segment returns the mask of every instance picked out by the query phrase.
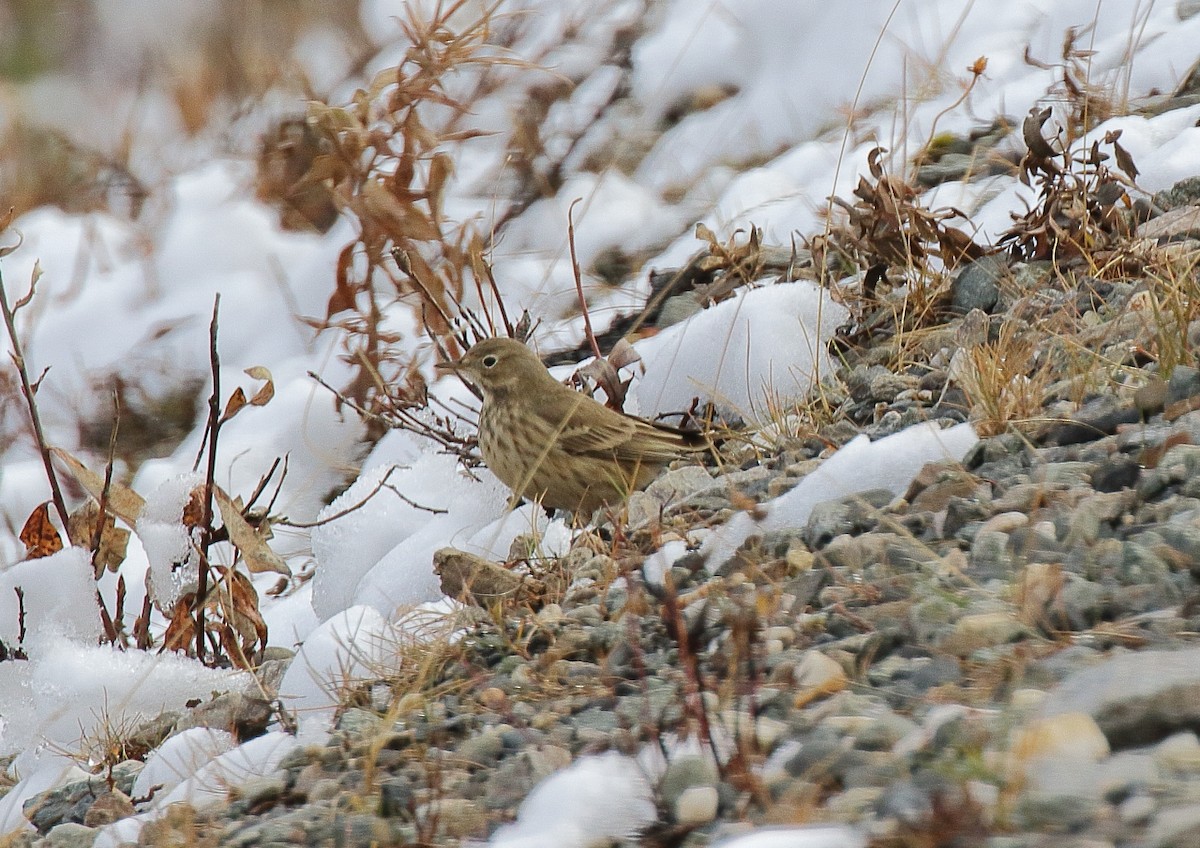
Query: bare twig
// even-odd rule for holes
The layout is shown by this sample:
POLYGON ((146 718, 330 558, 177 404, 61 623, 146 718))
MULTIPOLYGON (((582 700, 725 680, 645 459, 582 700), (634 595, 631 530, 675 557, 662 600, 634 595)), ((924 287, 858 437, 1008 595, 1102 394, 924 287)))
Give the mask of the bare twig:
POLYGON ((252 506, 265 490, 267 484, 273 476, 275 471, 283 460, 281 457, 276 457, 272 465, 264 475, 260 479, 255 489, 245 504, 246 511, 252 506))
POLYGON ((573 272, 581 310, 583 316, 586 336, 597 359, 603 358, 590 321, 590 317, 584 295, 581 276, 581 272, 577 257, 574 234, 573 212, 576 205, 581 202, 582 198, 576 198, 571 204, 568 214, 568 240, 573 272))
MULTIPOLYGON (((63 527, 67 526, 69 517, 64 498, 52 465, 50 450, 46 440, 34 396, 36 389, 30 382, 22 347, 16 331, 14 316, 16 310, 10 307, 8 297, 4 286, 2 274, 0 274, 0 305, 12 347, 10 355, 19 374, 24 395, 38 447, 51 490, 53 501, 63 527)), ((16 309, 30 300, 34 293, 34 283, 31 283, 30 292, 18 301, 16 309)))
POLYGON ((283 520, 275 522, 280 525, 300 529, 309 529, 321 526, 340 519, 364 506, 385 488, 391 491, 405 503, 417 509, 427 511, 434 514, 445 514, 449 511, 445 509, 424 506, 414 501, 403 494, 393 485, 389 485, 388 481, 393 472, 397 471, 399 466, 392 466, 376 484, 373 489, 356 503, 330 516, 314 522, 294 522, 283 520))
POLYGON ((213 540, 212 524, 213 518, 212 498, 215 483, 217 442, 221 424, 219 358, 217 343, 220 294, 216 293, 210 327, 210 359, 213 387, 209 400, 209 413, 205 439, 208 446, 208 455, 201 525, 200 559, 198 573, 198 585, 195 603, 196 628, 195 641, 197 659, 203 663, 205 630, 204 619, 209 573, 209 550, 213 540))
MULTIPOLYGON (((101 547, 106 519, 107 502, 112 482, 112 477, 119 426, 119 398, 115 390, 113 394, 114 406, 114 416, 111 434, 103 487, 98 502, 98 512, 97 523, 91 542, 93 574, 95 572, 96 563, 101 547)), ((96 598, 100 613, 102 625, 109 643, 116 645, 119 640, 118 631, 97 587, 96 598)), ((123 598, 118 594, 118 609, 123 605, 123 598)), ((118 619, 122 617, 118 610, 118 619)))
POLYGON ((497 281, 495 279, 491 265, 487 263, 484 263, 489 286, 493 293, 495 300, 500 311, 502 320, 508 337, 513 337, 514 333, 514 326, 511 322, 507 313, 502 295, 501 295, 497 281))

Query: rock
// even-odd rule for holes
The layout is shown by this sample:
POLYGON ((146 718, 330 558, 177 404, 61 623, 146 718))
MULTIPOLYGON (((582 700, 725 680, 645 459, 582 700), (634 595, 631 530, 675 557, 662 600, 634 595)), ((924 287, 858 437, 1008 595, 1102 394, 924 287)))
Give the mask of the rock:
POLYGON ((1110 493, 1131 488, 1135 485, 1141 473, 1141 465, 1132 458, 1123 454, 1115 454, 1109 459, 1098 464, 1092 472, 1091 477, 1091 485, 1097 492, 1110 493))
POLYGON ((1114 395, 1102 395, 1086 404, 1069 417, 1069 421, 1053 425, 1043 435, 1043 443, 1050 446, 1080 444, 1093 441, 1107 435, 1113 435, 1121 424, 1135 423, 1141 420, 1142 413, 1136 406, 1128 405, 1114 395))
POLYGON ((1182 206, 1168 211, 1140 225, 1136 234, 1138 238, 1155 240, 1161 243, 1189 238, 1200 238, 1200 206, 1182 206))
MULTIPOLYGON (((1166 406, 1170 406, 1200 394, 1200 370, 1186 365, 1176 365, 1172 371, 1168 383, 1168 390, 1166 398, 1166 406)), ((1200 213, 1200 207, 1197 207, 1197 212, 1200 213)))
POLYGON ((817 651, 811 650, 805 652, 800 662, 795 666, 792 676, 796 687, 795 702, 798 706, 842 690, 848 685, 848 678, 842 666, 832 659, 817 651))
POLYGON ((1017 731, 1011 750, 1017 758, 1036 767, 1036 760, 1047 758, 1056 759, 1067 758, 1084 762, 1098 762, 1109 755, 1110 747, 1107 739, 1091 716, 1081 712, 1058 714, 1036 719, 1017 731))
POLYGON ((956 623, 953 632, 942 641, 941 648, 959 656, 966 656, 981 648, 1003 645, 1025 638, 1029 635, 1028 627, 1009 612, 989 612, 962 616, 956 623))
POLYGON ((1200 727, 1200 647, 1174 651, 1142 651, 1118 655, 1100 664, 1075 673, 1052 691, 1041 713, 1047 717, 1070 712, 1085 712, 1093 717, 1115 750, 1152 743, 1177 731, 1200 727))
POLYGON ((474 801, 458 798, 442 798, 420 805, 416 811, 416 821, 427 827, 433 826, 440 837, 458 839, 482 833, 486 829, 488 820, 484 811, 474 801))
POLYGON ((94 843, 97 833, 95 828, 72 822, 66 822, 53 827, 42 841, 38 843, 39 848, 90 848, 94 843))
POLYGON ((957 314, 965 314, 974 309, 979 309, 986 313, 990 313, 1000 299, 1000 282, 1010 274, 1006 259, 1002 255, 992 254, 969 263, 958 275, 951 286, 952 298, 952 307, 957 314))
POLYGON ((719 773, 713 761, 706 756, 685 755, 672 760, 668 765, 659 786, 659 795, 665 808, 671 811, 676 823, 702 824, 712 820, 717 813, 719 773))
POLYGON ((1149 848, 1194 848, 1200 844, 1200 804, 1192 804, 1167 808, 1160 811, 1149 828, 1144 843, 1149 848))
POLYGON ((473 554, 447 547, 434 552, 434 571, 438 574, 442 591, 445 595, 487 609, 500 600, 524 601, 545 597, 545 587, 540 581, 513 572, 500 565, 473 554))
POLYGON ((56 826, 66 822, 83 824, 91 808, 104 797, 120 792, 121 798, 105 802, 97 818, 101 818, 129 804, 128 796, 119 789, 110 790, 107 781, 101 777, 92 777, 85 780, 71 782, 36 795, 26 800, 23 806, 24 815, 39 832, 45 834, 56 826))
POLYGON ((664 303, 654 324, 661 329, 681 322, 704 309, 693 293, 684 293, 667 298, 664 303))
POLYGON ((129 797, 118 789, 98 796, 84 816, 83 824, 90 828, 97 828, 134 815, 136 811, 129 797))
POLYGON ((712 822, 717 816, 719 809, 720 795, 716 786, 691 786, 684 790, 680 795, 672 808, 675 822, 681 825, 701 826, 712 822))

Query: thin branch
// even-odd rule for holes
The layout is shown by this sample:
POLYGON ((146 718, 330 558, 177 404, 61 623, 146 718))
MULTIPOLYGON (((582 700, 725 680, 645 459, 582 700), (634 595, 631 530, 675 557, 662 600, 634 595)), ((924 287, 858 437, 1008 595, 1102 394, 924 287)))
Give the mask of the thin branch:
POLYGON ((438 508, 428 507, 417 503, 401 493, 394 486, 389 485, 388 481, 393 472, 398 470, 399 466, 392 466, 370 492, 353 505, 346 508, 332 515, 314 522, 294 522, 283 520, 275 522, 278 526, 285 526, 298 529, 309 529, 316 528, 340 519, 364 506, 385 488, 391 491, 404 502, 417 509, 427 511, 434 514, 446 514, 449 510, 438 508))
MULTIPOLYGON (((103 533, 107 516, 107 503, 111 487, 119 425, 120 406, 118 393, 113 391, 114 414, 103 486, 98 501, 98 511, 97 524, 92 536, 91 543, 93 573, 99 578, 99 574, 96 570, 96 565, 103 539, 103 533)), ((96 598, 107 641, 115 646, 118 641, 118 631, 97 587, 96 598)), ((117 599, 118 618, 122 617, 120 610, 123 605, 123 598, 120 592, 117 599)), ((123 588, 123 584, 119 584, 119 588, 123 588)))
POLYGON ((204 655, 205 613, 205 601, 208 587, 209 569, 208 553, 213 540, 212 524, 213 518, 212 500, 215 483, 217 442, 221 423, 219 361, 217 342, 220 293, 216 293, 210 327, 210 359, 213 387, 209 400, 209 413, 205 439, 208 445, 208 454, 201 526, 200 558, 195 612, 196 618, 195 644, 197 659, 203 662, 204 655))
MULTIPOLYGON (((49 483, 55 508, 64 528, 68 525, 69 517, 64 498, 52 465, 50 450, 46 440, 34 396, 36 391, 35 387, 31 385, 21 344, 15 328, 14 310, 10 308, 7 293, 4 286, 2 274, 0 274, 0 306, 11 342, 12 348, 10 355, 19 373, 22 388, 38 447, 49 483)), ((19 302, 26 304, 33 295, 34 284, 31 285, 29 294, 19 302)))
POLYGON ((273 476, 275 471, 280 465, 282 458, 277 456, 274 460, 272 465, 268 470, 261 478, 245 505, 245 510, 249 510, 253 505, 265 489, 267 484, 273 476))
POLYGON ((590 317, 585 299, 582 285, 581 272, 577 256, 574 233, 573 213, 576 205, 581 202, 582 198, 576 198, 571 204, 568 214, 568 239, 573 273, 584 322, 586 336, 597 359, 603 358, 591 324, 590 317))
POLYGON ((514 331, 514 327, 510 320, 501 294, 490 263, 484 262, 483 264, 486 271, 489 285, 493 293, 495 300, 500 311, 502 320, 505 327, 506 332, 509 337, 513 337, 514 331))

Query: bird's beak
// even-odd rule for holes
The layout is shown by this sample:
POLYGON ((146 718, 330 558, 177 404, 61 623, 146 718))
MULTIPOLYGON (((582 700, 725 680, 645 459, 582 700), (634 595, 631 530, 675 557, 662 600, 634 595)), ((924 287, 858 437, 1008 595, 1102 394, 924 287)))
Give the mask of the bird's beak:
POLYGON ((462 362, 440 362, 435 364, 434 367, 435 371, 440 373, 459 374, 463 373, 463 367, 462 362))

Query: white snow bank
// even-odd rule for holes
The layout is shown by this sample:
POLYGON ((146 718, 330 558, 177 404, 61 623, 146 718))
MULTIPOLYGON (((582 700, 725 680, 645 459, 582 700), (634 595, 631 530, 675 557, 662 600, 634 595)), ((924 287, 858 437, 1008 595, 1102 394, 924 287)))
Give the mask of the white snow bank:
POLYGON ((799 397, 808 391, 815 378, 832 370, 824 345, 847 316, 845 308, 833 302, 826 291, 804 281, 744 290, 713 308, 707 309, 637 345, 647 369, 642 379, 635 384, 632 393, 641 415, 687 410, 695 396, 735 410, 747 419, 768 420, 775 400, 799 397))
POLYGON ((319 565, 314 579, 313 603, 316 614, 324 620, 354 604, 367 604, 386 616, 398 609, 442 599, 439 581, 433 569, 433 552, 448 545, 485 557, 505 558, 513 539, 524 533, 538 533, 549 553, 564 553, 570 536, 561 521, 549 522, 541 511, 528 506, 508 512, 509 491, 484 469, 475 469, 478 481, 463 473, 454 456, 426 454, 407 467, 377 466, 368 470, 322 514, 342 516, 313 530, 313 551, 319 565), (345 512, 380 486, 386 476, 387 485, 358 509, 345 512))
POLYGON ((164 809, 174 803, 185 802, 198 809, 224 801, 229 796, 229 791, 255 778, 270 776, 278 770, 280 761, 299 744, 296 737, 281 731, 273 731, 251 740, 214 758, 171 791, 156 798, 153 803, 155 809, 164 809))
POLYGON ((168 794, 217 756, 231 750, 236 743, 232 735, 227 732, 206 727, 193 727, 172 736, 146 758, 144 766, 133 784, 131 798, 147 798, 153 790, 157 794, 168 794))
POLYGON ((390 623, 374 607, 358 605, 336 614, 310 633, 285 673, 279 688, 279 697, 286 708, 297 716, 301 737, 307 742, 320 742, 328 732, 345 687, 380 675, 381 670, 397 666, 406 647, 439 639, 454 639, 456 626, 454 614, 459 606, 445 598, 406 611, 390 623))
POLYGON ((536 786, 521 804, 516 821, 497 830, 487 844, 496 848, 584 848, 613 841, 632 838, 639 830, 657 819, 650 786, 638 764, 633 759, 614 752, 581 758, 570 766, 548 777, 536 786))
MULTIPOLYGON (((88 551, 71 546, 47 557, 21 562, 0 573, 0 638, 10 650, 18 648, 21 627, 25 627, 24 640, 20 645, 32 657, 38 654, 45 643, 60 637, 68 637, 84 643, 97 643, 102 633, 93 572, 88 551)), ((6 711, 0 710, 0 717, 12 717, 6 711)))
POLYGON ((960 424, 945 430, 928 421, 873 442, 864 435, 859 435, 830 457, 791 491, 760 507, 766 516, 758 521, 748 513, 740 513, 708 537, 700 549, 710 569, 715 569, 728 560, 748 537, 773 531, 804 526, 815 504, 872 489, 886 489, 897 495, 903 492, 923 466, 930 462, 949 458, 959 461, 979 439, 972 425, 960 424))
POLYGON ((205 764, 171 791, 156 796, 149 811, 116 822, 99 829, 92 848, 111 848, 137 842, 142 826, 162 816, 172 804, 185 803, 199 810, 227 800, 231 792, 257 778, 268 777, 279 773, 282 760, 300 744, 295 736, 276 730, 256 738, 221 754, 205 764))
POLYGON ((206 700, 215 692, 239 690, 249 682, 248 673, 210 669, 198 662, 172 654, 153 654, 141 651, 120 651, 107 646, 86 645, 74 640, 61 637, 49 639, 29 662, 0 663, 0 716, 4 716, 0 734, 0 756, 26 751, 15 763, 20 774, 29 758, 38 757, 29 740, 41 739, 69 752, 78 748, 79 736, 93 734, 105 719, 132 727, 170 710, 182 710, 189 700, 206 700))
POLYGON ((854 828, 838 825, 826 826, 761 828, 714 843, 712 848, 863 848, 866 844, 866 837, 854 828))

